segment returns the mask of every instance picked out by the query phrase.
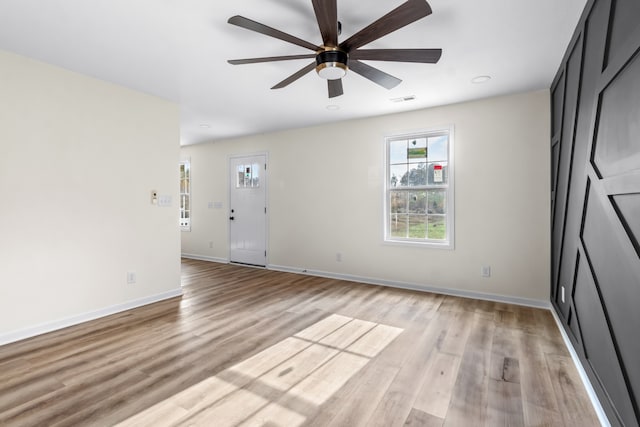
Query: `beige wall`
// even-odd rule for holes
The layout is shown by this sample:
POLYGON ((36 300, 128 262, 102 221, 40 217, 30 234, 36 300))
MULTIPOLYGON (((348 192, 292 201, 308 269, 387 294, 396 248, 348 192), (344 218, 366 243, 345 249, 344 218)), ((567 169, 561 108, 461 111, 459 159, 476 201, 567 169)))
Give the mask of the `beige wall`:
POLYGON ((180 250, 177 209, 179 144, 179 111, 175 104, 5 52, 0 52, 0 341, 10 341, 132 304, 179 292, 180 250), (160 208, 150 205, 151 189, 174 197, 173 208, 160 208), (128 270, 137 273, 137 284, 127 284, 126 277, 128 270))
POLYGON ((193 219, 192 232, 182 232, 182 253, 206 259, 226 260, 228 256, 227 172, 228 156, 246 153, 267 152, 269 163, 269 265, 273 268, 311 271, 317 274, 353 277, 377 282, 466 293, 481 293, 534 301, 548 301, 549 273, 549 92, 545 90, 399 114, 184 147, 181 155, 192 160, 192 197, 193 219), (383 243, 382 229, 383 219, 384 135, 453 124, 455 132, 455 250, 449 250, 396 246, 383 243), (491 265, 492 278, 480 278, 482 265, 491 265), (224 209, 210 209, 208 203, 224 202, 224 209), (343 262, 336 262, 336 252, 342 253, 343 262))

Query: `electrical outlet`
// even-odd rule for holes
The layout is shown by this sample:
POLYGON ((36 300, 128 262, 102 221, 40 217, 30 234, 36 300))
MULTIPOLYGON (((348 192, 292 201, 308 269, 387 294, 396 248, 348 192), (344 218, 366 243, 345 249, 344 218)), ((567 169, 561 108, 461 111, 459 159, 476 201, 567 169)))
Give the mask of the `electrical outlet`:
POLYGON ((491 276, 491 267, 489 266, 482 266, 481 269, 481 276, 483 277, 487 277, 487 278, 491 276))
POLYGON ((561 286, 561 302, 564 303, 565 303, 565 287, 563 286, 561 286))
POLYGON ((212 250, 213 246, 213 241, 209 241, 209 248, 211 248, 212 250))
POLYGON ((134 272, 127 272, 127 284, 132 284, 136 283, 136 273, 134 272))
POLYGON ((342 262, 342 255, 339 251, 337 254, 336 252, 336 261, 338 262, 342 262))

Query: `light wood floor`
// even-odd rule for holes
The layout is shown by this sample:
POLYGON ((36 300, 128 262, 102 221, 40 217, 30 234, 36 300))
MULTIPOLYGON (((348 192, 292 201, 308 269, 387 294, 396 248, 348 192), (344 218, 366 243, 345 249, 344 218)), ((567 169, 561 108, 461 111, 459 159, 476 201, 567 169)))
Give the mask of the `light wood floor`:
POLYGON ((198 425, 287 426, 593 426, 599 424, 551 314, 544 310, 348 282, 183 259, 182 276, 184 296, 27 340, 0 347, 0 425, 5 426, 131 426, 198 425))

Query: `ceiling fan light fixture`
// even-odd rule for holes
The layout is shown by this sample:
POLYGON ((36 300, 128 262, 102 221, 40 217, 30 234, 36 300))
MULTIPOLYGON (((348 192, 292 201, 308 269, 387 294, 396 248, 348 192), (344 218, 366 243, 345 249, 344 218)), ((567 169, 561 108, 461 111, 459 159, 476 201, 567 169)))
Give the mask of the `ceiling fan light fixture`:
POLYGON ((340 79, 345 76, 348 69, 347 63, 348 59, 348 55, 344 52, 339 50, 328 50, 319 53, 316 57, 316 70, 319 76, 327 80, 335 80, 340 79))
POLYGON ((442 55, 442 49, 359 49, 379 39, 433 13, 427 0, 407 0, 385 15, 340 42, 342 25, 338 18, 337 0, 311 0, 323 44, 318 45, 239 15, 230 17, 227 23, 311 50, 315 54, 306 54, 227 60, 232 65, 315 58, 314 62, 309 63, 272 87, 270 89, 281 89, 296 81, 315 68, 318 75, 327 81, 328 98, 338 97, 344 94, 342 79, 350 69, 355 73, 388 90, 395 88, 403 81, 362 61, 385 61, 436 64, 442 55))

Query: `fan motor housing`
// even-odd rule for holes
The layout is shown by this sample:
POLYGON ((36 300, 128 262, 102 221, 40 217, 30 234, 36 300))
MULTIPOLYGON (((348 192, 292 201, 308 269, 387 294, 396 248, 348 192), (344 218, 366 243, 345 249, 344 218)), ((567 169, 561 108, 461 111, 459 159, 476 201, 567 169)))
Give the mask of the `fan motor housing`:
POLYGON ((335 80, 344 77, 348 69, 348 55, 346 52, 339 50, 326 50, 317 54, 316 59, 316 70, 319 76, 328 80, 335 80))

